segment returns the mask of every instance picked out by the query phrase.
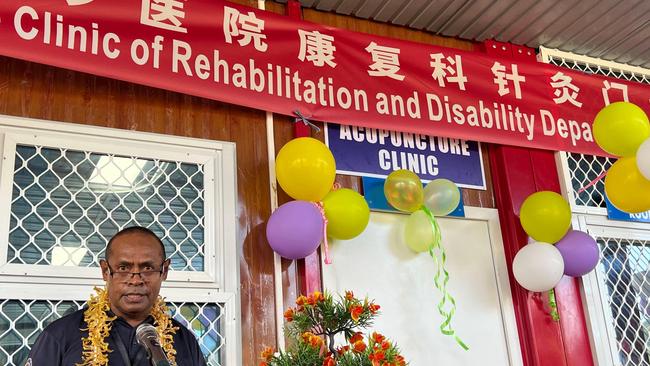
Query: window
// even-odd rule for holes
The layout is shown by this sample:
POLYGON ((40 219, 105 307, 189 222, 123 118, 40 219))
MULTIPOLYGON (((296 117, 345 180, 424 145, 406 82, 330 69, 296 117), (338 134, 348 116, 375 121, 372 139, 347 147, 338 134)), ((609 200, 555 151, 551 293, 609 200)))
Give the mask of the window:
MULTIPOLYGON (((587 232, 597 240, 602 255, 597 269, 582 279, 583 297, 585 301, 593 352, 597 365, 650 366, 650 224, 608 220, 604 192, 604 179, 583 190, 589 183, 595 180, 613 164, 614 159, 573 153, 558 153, 558 160, 563 189, 574 214, 573 228, 587 232)), ((650 84, 650 70, 643 69, 548 49, 541 47, 542 61, 576 70, 650 84)))
POLYGON ((93 287, 103 285, 98 266, 108 239, 120 229, 134 225, 147 226, 162 239, 171 262, 171 270, 161 292, 168 302, 172 315, 194 332, 210 365, 237 365, 239 361, 239 281, 234 229, 236 188, 235 187, 234 144, 30 120, 0 116, 0 150, 3 156, 0 166, 0 201, 10 203, 0 207, 0 365, 22 365, 39 333, 50 322, 83 306, 93 287))
POLYGON ((204 271, 204 168, 203 164, 146 159, 35 145, 16 144, 7 263, 98 267, 107 239, 120 228, 136 225, 147 226, 162 239, 174 270, 204 271))
POLYGON ((579 228, 590 233, 597 240, 601 253, 600 263, 593 273, 583 278, 583 284, 588 313, 591 323, 591 330, 595 352, 606 365, 641 366, 650 366, 650 230, 646 227, 635 228, 633 223, 614 223, 602 217, 591 217, 582 219, 579 228))

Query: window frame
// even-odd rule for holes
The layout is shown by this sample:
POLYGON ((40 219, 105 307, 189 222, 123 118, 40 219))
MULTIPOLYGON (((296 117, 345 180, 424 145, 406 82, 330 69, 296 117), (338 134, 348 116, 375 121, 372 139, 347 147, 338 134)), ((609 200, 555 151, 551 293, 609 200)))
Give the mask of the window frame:
MULTIPOLYGON (((599 270, 595 270, 582 277, 582 294, 585 301, 585 311, 589 320, 588 324, 594 353, 598 366, 620 365, 618 343, 614 326, 614 320, 608 302, 608 290, 599 270)), ((575 228, 596 237, 603 237, 622 240, 640 240, 650 242, 650 224, 645 223, 627 222, 610 220, 603 216, 589 215, 578 215, 574 217, 573 223, 575 228)))
POLYGON ((76 267, 7 263, 8 246, 16 144, 26 144, 110 154, 204 164, 204 271, 171 271, 162 286, 161 295, 170 302, 220 303, 223 307, 224 365, 239 365, 241 358, 241 348, 239 254, 236 231, 236 219, 237 215, 236 152, 234 143, 140 132, 0 115, 0 201, 9 202, 0 212, 0 293, 3 299, 30 300, 71 300, 86 301, 92 292, 93 287, 104 285, 99 267, 76 267))

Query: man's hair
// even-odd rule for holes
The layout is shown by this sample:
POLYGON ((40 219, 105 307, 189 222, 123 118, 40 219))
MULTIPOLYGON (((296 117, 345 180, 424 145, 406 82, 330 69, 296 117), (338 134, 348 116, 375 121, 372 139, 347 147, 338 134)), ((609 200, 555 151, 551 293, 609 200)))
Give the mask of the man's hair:
POLYGON ((104 259, 107 260, 110 255, 111 245, 113 241, 123 235, 134 233, 139 233, 143 234, 148 235, 156 239, 160 246, 162 253, 163 260, 167 259, 166 258, 166 253, 164 245, 160 238, 152 231, 147 228, 139 226, 132 226, 121 230, 112 237, 109 241, 106 247, 104 254, 104 259))

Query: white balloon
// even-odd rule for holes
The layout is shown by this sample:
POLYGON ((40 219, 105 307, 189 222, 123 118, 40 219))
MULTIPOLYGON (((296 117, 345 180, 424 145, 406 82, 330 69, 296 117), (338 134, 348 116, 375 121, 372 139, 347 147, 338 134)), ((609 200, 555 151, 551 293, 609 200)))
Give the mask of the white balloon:
POLYGON ((428 183, 424 188, 424 200, 423 204, 431 211, 434 216, 444 216, 454 211, 460 202, 461 193, 457 185, 453 182, 447 179, 439 178, 428 183))
POLYGON ((637 166, 642 175, 647 179, 650 180, 650 137, 641 144, 637 151, 636 156, 636 160, 637 166))
POLYGON ((552 289, 558 284, 562 277, 564 272, 564 264, 562 256, 560 252, 554 245, 542 242, 532 242, 520 249, 516 255, 513 262, 513 273, 518 283, 523 287, 530 291, 537 292, 544 292, 552 289))

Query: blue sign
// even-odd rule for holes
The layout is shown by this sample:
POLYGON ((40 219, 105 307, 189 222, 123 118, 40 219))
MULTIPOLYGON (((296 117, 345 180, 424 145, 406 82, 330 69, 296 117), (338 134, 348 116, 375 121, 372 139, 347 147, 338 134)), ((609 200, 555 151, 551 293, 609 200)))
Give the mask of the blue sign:
POLYGON ((378 129, 334 124, 325 124, 325 140, 334 156, 338 173, 342 174, 380 178, 385 178, 394 170, 407 169, 416 173, 424 183, 439 178, 449 179, 461 187, 477 189, 486 189, 481 150, 479 142, 378 129))
POLYGON ((605 195, 605 199, 607 210, 607 215, 609 219, 622 221, 650 223, 650 211, 647 211, 639 213, 628 213, 620 210, 613 205, 605 195))
MULTIPOLYGON (((385 197, 383 188, 384 186, 385 179, 367 177, 363 177, 362 180, 364 196, 371 210, 384 211, 390 211, 397 212, 387 201, 385 197)), ((461 199, 459 204, 453 212, 447 216, 461 217, 465 217, 464 208, 464 204, 461 191, 461 199)))

